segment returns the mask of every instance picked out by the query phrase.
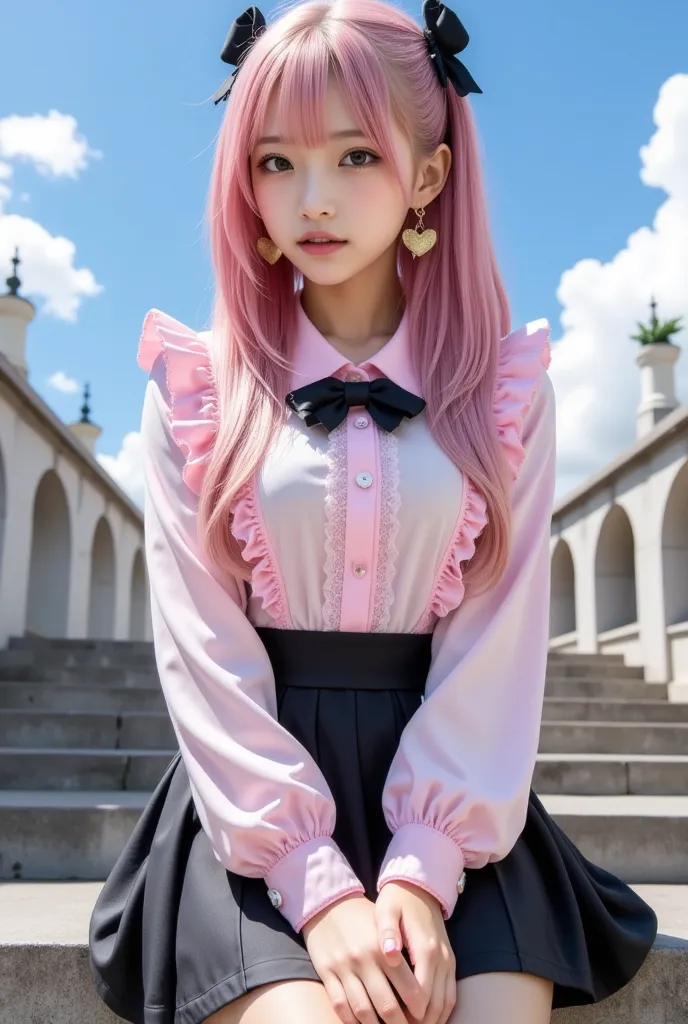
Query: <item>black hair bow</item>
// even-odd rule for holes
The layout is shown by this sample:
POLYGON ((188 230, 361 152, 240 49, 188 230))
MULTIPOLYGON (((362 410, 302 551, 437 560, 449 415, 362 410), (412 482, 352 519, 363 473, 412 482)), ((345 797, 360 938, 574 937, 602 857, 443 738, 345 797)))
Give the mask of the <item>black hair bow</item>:
POLYGON ((234 20, 225 41, 221 54, 221 59, 226 63, 236 66, 234 71, 222 84, 220 88, 213 97, 215 104, 228 99, 235 81, 239 67, 259 35, 266 30, 266 22, 264 16, 257 7, 252 6, 247 9, 234 20))
POLYGON ((465 96, 470 92, 483 93, 465 66, 454 56, 465 49, 469 41, 469 35, 457 15, 439 0, 424 0, 422 10, 425 23, 424 35, 426 39, 430 55, 442 86, 446 88, 449 79, 460 98, 465 96))
POLYGON ((339 425, 345 418, 350 407, 365 406, 375 421, 388 432, 393 431, 401 422, 404 416, 413 418, 427 406, 425 400, 406 390, 387 378, 380 378, 370 381, 350 382, 331 376, 323 378, 293 391, 286 396, 286 402, 309 427, 319 422, 323 424, 329 432, 339 425))

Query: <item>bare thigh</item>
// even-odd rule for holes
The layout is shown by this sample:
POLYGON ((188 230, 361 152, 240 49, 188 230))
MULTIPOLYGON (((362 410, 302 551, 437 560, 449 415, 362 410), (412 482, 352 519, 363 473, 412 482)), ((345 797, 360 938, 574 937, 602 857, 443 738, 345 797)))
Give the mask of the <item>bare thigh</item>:
POLYGON ((281 1024, 341 1024, 341 1020, 335 1013, 323 984, 318 981, 302 979, 277 982, 259 986, 207 1018, 203 1024, 274 1024, 276 1020, 281 1024))
POLYGON ((527 973, 511 972, 490 972, 467 977, 457 982, 457 1003, 447 1024, 546 1024, 551 1020, 553 987, 552 982, 527 973))

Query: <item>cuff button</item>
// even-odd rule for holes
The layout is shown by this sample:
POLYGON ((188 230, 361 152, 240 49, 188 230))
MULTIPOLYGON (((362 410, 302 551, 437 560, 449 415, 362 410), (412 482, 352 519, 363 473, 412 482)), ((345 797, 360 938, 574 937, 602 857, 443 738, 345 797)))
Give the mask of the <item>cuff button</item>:
POLYGON ((457 890, 459 894, 462 894, 465 888, 466 884, 466 874, 464 870, 461 876, 457 883, 457 890))
POLYGON ((282 905, 283 900, 282 895, 278 890, 270 887, 267 891, 268 897, 273 907, 277 909, 282 905))

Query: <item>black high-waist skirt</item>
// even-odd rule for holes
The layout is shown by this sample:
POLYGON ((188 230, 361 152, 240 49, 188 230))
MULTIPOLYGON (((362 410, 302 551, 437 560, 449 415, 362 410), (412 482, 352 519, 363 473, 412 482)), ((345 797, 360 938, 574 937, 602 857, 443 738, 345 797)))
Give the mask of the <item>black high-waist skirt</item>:
MULTIPOLYGON (((92 913, 89 932, 90 965, 100 997, 117 1015, 136 1024, 196 1024, 258 985, 288 979, 318 979, 302 937, 270 903, 264 881, 228 872, 216 859, 197 816, 180 752, 171 761, 100 893, 92 913)), ((550 817, 532 790, 526 824, 511 853, 500 862, 467 872, 467 884, 446 927, 456 957, 457 979, 483 972, 516 971, 538 975, 554 982, 554 1008, 598 1002, 627 984, 640 968, 656 938, 657 920, 653 910, 625 883, 586 859, 550 817)), ((381 809, 382 790, 403 729, 421 702, 430 659, 431 634, 398 634, 258 629, 275 670, 279 720, 313 755, 333 792, 337 809, 334 837, 374 901, 378 871, 391 836, 381 809)))

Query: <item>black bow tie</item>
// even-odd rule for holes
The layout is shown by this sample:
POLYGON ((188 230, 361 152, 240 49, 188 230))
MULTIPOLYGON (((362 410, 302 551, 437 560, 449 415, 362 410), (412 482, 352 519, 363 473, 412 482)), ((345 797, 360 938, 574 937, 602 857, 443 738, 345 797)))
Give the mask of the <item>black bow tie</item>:
POLYGON ((321 379, 290 392, 286 397, 286 402, 309 427, 319 422, 323 424, 329 432, 339 425, 345 418, 351 406, 365 406, 378 425, 390 433, 398 426, 404 416, 413 418, 427 406, 425 400, 404 389, 389 379, 383 377, 370 381, 350 382, 331 376, 321 379))

